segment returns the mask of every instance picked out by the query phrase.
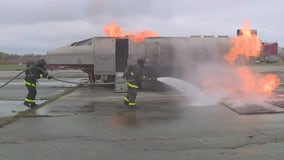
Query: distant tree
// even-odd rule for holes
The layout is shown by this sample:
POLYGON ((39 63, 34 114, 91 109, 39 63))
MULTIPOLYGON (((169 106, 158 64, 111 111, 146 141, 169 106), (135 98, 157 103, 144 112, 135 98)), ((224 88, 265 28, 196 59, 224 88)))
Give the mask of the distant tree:
POLYGON ((32 61, 36 61, 41 58, 45 58, 45 55, 41 55, 32 53, 23 55, 15 54, 11 54, 3 52, 0 52, 0 64, 13 64, 26 63, 27 60, 32 61))
POLYGON ((0 59, 3 60, 7 60, 9 58, 9 54, 2 52, 0 52, 0 59))

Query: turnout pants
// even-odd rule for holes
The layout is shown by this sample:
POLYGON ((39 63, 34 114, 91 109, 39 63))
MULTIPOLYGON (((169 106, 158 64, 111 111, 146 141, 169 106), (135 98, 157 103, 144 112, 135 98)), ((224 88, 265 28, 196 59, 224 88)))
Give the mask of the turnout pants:
POLYGON ((27 103, 34 104, 36 103, 35 97, 36 97, 37 90, 36 92, 36 87, 31 85, 26 85, 28 84, 25 85, 28 90, 28 93, 25 99, 26 104, 27 103))
POLYGON ((138 90, 138 88, 135 88, 128 86, 128 91, 126 97, 124 98, 124 102, 128 104, 128 106, 134 107, 135 105, 136 107, 136 102, 135 102, 138 90))

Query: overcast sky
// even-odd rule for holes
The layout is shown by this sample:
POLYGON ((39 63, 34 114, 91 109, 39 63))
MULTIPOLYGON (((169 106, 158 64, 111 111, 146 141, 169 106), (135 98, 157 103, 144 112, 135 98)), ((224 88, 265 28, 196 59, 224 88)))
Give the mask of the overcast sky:
POLYGON ((0 51, 15 54, 27 54, 31 53, 40 54, 46 54, 47 51, 85 39, 96 36, 104 36, 103 27, 107 24, 114 22, 125 31, 131 32, 147 30, 151 30, 156 32, 161 36, 174 36, 207 35, 227 35, 231 37, 236 36, 236 30, 242 27, 244 21, 249 21, 252 28, 257 30, 259 38, 265 42, 277 42, 282 48, 284 45, 284 39, 283 35, 284 25, 282 18, 284 14, 284 2, 281 0, 267 1, 269 0, 2 0, 0 14, 0 51))

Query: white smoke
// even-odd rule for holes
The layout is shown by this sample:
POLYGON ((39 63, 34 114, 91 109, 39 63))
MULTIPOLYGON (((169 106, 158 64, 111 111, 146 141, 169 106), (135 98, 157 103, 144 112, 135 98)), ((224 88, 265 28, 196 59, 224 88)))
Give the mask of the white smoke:
POLYGON ((190 83, 176 78, 168 77, 161 77, 157 79, 159 80, 158 81, 162 82, 174 88, 184 95, 187 98, 188 102, 190 105, 201 106, 213 105, 219 102, 220 99, 217 97, 209 96, 202 92, 199 88, 194 85, 190 83))
POLYGON ((243 92, 246 85, 251 85, 243 81, 238 71, 239 66, 228 64, 224 58, 224 55, 228 53, 230 48, 230 39, 199 38, 195 39, 174 39, 169 43, 174 45, 170 46, 171 50, 168 49, 169 52, 173 52, 174 57, 171 63, 173 63, 173 77, 177 78, 163 77, 158 79, 158 80, 171 86, 179 91, 187 97, 191 105, 210 105, 215 104, 225 98, 238 96, 242 96, 255 97, 254 99, 262 98, 256 92, 248 93, 243 92))

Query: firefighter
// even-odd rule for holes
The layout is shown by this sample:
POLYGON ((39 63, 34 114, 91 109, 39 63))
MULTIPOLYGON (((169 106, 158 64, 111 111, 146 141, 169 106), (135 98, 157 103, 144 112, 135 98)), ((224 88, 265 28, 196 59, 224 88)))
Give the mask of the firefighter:
POLYGON ((123 77, 126 78, 127 82, 127 86, 128 90, 127 94, 124 99, 124 103, 130 107, 134 108, 136 106, 136 102, 135 102, 138 90, 139 89, 141 88, 141 84, 144 77, 144 71, 145 67, 144 65, 146 61, 146 58, 139 58, 136 64, 132 66, 128 66, 125 70, 123 77))
POLYGON ((40 59, 35 65, 29 67, 25 72, 25 76, 24 81, 25 85, 28 90, 28 93, 25 99, 23 104, 28 107, 31 108, 38 106, 35 99, 37 91, 36 88, 36 83, 38 79, 42 78, 46 78, 50 79, 53 77, 47 74, 49 73, 46 70, 46 63, 44 59, 40 59))

